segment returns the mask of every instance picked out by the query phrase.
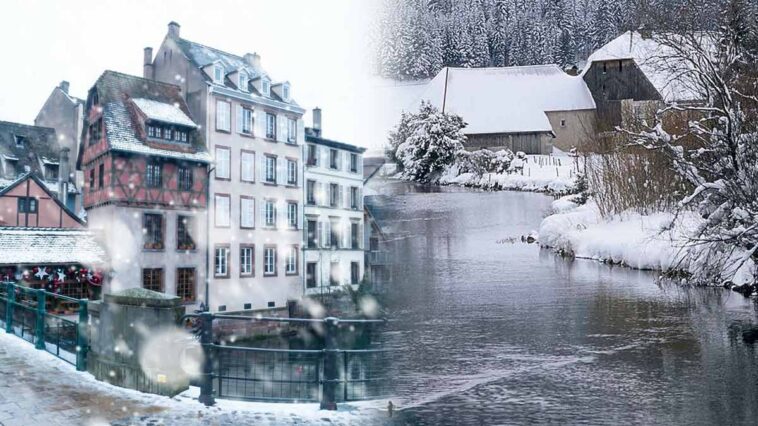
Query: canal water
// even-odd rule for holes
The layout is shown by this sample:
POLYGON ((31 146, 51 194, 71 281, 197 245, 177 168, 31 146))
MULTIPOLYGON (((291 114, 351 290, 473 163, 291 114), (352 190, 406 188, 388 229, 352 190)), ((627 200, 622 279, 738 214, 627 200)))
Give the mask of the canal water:
POLYGON ((542 218, 548 214, 552 198, 541 194, 521 192, 483 192, 455 187, 425 187, 396 182, 383 184, 369 201, 383 225, 390 231, 397 260, 393 278, 394 287, 385 304, 393 321, 381 336, 384 347, 392 350, 396 424, 516 424, 539 423, 578 424, 756 424, 758 420, 758 356, 755 347, 744 342, 740 331, 756 321, 756 309, 752 300, 722 289, 685 288, 656 282, 655 274, 583 260, 568 261, 534 244, 521 243, 519 237, 537 229, 542 218))

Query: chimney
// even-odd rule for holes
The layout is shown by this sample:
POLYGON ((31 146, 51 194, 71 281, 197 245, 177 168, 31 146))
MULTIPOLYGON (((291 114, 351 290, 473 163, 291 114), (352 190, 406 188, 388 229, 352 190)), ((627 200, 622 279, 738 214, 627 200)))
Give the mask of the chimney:
POLYGON ((68 94, 69 90, 69 82, 64 80, 60 82, 59 87, 64 93, 68 94))
POLYGON ((317 107, 312 110, 313 125, 312 126, 315 134, 319 137, 321 137, 322 131, 322 113, 321 108, 317 107))
POLYGON ((153 70, 153 64, 152 62, 153 52, 151 47, 145 47, 143 57, 143 77, 147 79, 154 79, 153 70))
POLYGON ((171 21, 168 25, 168 36, 172 38, 176 39, 180 38, 180 26, 177 22, 173 21, 171 21))
POLYGON ((248 65, 257 70, 260 69, 261 59, 260 61, 260 57, 261 56, 256 53, 246 53, 243 58, 248 65))
POLYGON ((66 202, 66 197, 68 192, 68 188, 70 179, 69 160, 69 148, 62 148, 59 153, 58 186, 58 198, 65 206, 66 202))

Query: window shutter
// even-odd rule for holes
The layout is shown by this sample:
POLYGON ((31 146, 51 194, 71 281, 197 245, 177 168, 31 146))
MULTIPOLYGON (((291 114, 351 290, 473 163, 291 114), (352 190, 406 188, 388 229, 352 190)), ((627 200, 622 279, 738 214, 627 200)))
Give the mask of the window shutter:
POLYGON ((316 241, 317 245, 325 246, 324 229, 323 223, 321 220, 317 220, 317 232, 316 241))
POLYGON ((324 243, 324 247, 329 247, 331 242, 331 222, 328 220, 324 222, 325 236, 324 243))
POLYGON ((338 185, 338 203, 337 207, 340 208, 344 207, 345 203, 344 202, 343 186, 342 185, 338 185))
POLYGON ((341 225, 342 233, 343 247, 347 248, 351 246, 350 241, 350 228, 351 222, 349 221, 342 221, 340 225, 341 225))
POLYGON ((303 224, 304 216, 304 211, 301 211, 301 206, 298 202, 296 205, 297 213, 297 221, 298 229, 304 229, 304 222, 303 224))
POLYGON ((267 225, 266 218, 266 207, 267 201, 263 200, 259 203, 260 205, 260 214, 261 226, 264 227, 267 225))
POLYGON ((260 155, 260 157, 259 178, 260 182, 265 182, 266 174, 266 156, 264 155, 260 155))
POLYGON ((281 157, 277 159, 277 184, 287 184, 287 160, 281 157))
POLYGON ((236 123, 237 131, 238 133, 242 133, 243 129, 243 109, 242 105, 238 104, 237 106, 236 123))
POLYGON ((253 112, 254 120, 254 134, 260 137, 265 137, 266 133, 265 129, 266 123, 266 119, 265 112, 261 110, 257 109, 253 112))
POLYGON ((277 116, 277 134, 276 141, 283 142, 287 141, 287 124, 288 120, 286 116, 277 116))
POLYGON ((314 155, 316 164, 314 165, 318 166, 321 164, 322 164, 320 157, 321 151, 318 146, 314 145, 314 155))
POLYGON ((363 222, 360 222, 358 228, 358 246, 360 249, 364 249, 364 227, 363 222))

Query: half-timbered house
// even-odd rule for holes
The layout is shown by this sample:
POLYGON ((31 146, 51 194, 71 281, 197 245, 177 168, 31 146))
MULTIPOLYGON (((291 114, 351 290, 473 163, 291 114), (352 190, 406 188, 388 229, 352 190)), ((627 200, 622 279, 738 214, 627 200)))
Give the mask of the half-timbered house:
POLYGON ((206 272, 206 238, 207 172, 210 157, 205 147, 203 133, 192 119, 178 86, 106 70, 90 90, 86 101, 85 122, 77 165, 84 173, 84 203, 90 228, 103 230, 106 242, 111 254, 114 273, 112 286, 114 290, 138 286, 180 297, 188 303, 197 301, 204 288, 206 272))

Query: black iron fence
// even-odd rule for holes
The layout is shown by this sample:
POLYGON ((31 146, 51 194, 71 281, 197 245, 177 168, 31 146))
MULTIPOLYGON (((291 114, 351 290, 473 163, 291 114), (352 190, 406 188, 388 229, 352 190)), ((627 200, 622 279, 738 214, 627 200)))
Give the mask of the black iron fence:
POLYGON ((87 339, 86 326, 88 320, 87 299, 76 299, 46 291, 42 289, 35 289, 9 282, 1 282, 0 287, 0 323, 7 333, 13 334, 34 344, 37 349, 44 350, 75 366, 80 371, 86 370, 86 357, 88 345, 87 339), (50 307, 64 303, 77 307, 73 314, 66 316, 52 313, 50 307))
POLYGON ((207 405, 214 405, 215 398, 266 401, 286 401, 319 402, 323 409, 336 409, 336 404, 340 402, 381 398, 389 395, 389 373, 387 351, 372 349, 351 350, 338 348, 339 334, 359 326, 367 326, 386 322, 382 320, 359 319, 355 320, 342 320, 335 318, 314 319, 237 316, 204 313, 187 315, 182 319, 197 318, 204 355, 203 373, 198 383, 201 390, 200 401, 207 405), (213 323, 215 319, 246 321, 290 323, 323 327, 324 344, 322 349, 286 349, 256 348, 215 344, 213 336, 213 323))

